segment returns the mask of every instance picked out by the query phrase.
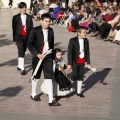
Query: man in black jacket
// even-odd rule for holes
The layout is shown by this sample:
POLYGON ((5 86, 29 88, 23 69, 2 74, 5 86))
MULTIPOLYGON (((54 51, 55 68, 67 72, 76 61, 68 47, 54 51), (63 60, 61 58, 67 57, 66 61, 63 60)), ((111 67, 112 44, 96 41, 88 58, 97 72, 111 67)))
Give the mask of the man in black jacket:
POLYGON ((51 23, 51 18, 49 14, 43 14, 41 17, 41 24, 43 25, 33 28, 31 31, 28 41, 28 48, 31 53, 33 56, 32 67, 33 65, 33 74, 34 72, 36 67, 40 59, 42 59, 43 60, 41 66, 40 66, 38 71, 36 75, 35 77, 34 75, 34 80, 32 80, 32 88, 31 99, 35 100, 36 101, 40 101, 40 97, 36 94, 36 91, 38 80, 41 76, 41 73, 43 69, 44 77, 44 82, 47 88, 48 98, 49 96, 49 103, 48 101, 49 106, 57 106, 61 105, 57 102, 53 100, 53 87, 52 83, 53 75, 53 53, 49 54, 45 57, 44 58, 44 53, 45 53, 50 49, 54 50, 54 34, 53 29, 49 27, 51 23))
POLYGON ((24 68, 24 58, 27 47, 28 35, 29 37, 30 31, 33 27, 33 25, 32 16, 31 16, 26 13, 27 7, 26 3, 22 2, 19 4, 20 12, 20 13, 14 16, 13 17, 12 21, 13 37, 13 42, 17 45, 18 51, 18 65, 17 69, 21 71, 21 75, 25 75, 26 73, 25 69, 24 68))
POLYGON ((77 32, 78 36, 70 39, 68 46, 68 64, 67 68, 69 71, 72 67, 73 75, 71 79, 73 81, 77 80, 77 95, 80 97, 85 97, 81 92, 82 84, 84 73, 85 62, 87 63, 87 67, 90 67, 90 59, 89 46, 89 42, 87 38, 86 39, 87 29, 84 27, 80 26, 77 30, 77 32))

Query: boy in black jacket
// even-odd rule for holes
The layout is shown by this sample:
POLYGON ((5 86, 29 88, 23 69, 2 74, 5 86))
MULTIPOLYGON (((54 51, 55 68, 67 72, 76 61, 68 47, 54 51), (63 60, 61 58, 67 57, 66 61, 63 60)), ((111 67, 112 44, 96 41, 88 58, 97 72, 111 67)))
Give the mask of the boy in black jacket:
POLYGON ((38 80, 41 76, 41 73, 43 69, 44 77, 44 81, 47 87, 47 91, 49 98, 49 103, 48 101, 49 106, 57 106, 61 105, 57 102, 53 100, 53 86, 52 82, 53 76, 53 53, 50 54, 45 57, 44 56, 43 54, 47 52, 50 49, 54 50, 54 34, 53 29, 49 27, 51 23, 51 18, 49 14, 43 14, 41 17, 41 24, 43 24, 39 26, 34 28, 31 31, 28 42, 28 48, 31 53, 33 56, 33 60, 32 64, 33 68, 33 72, 34 72, 40 58, 41 59, 43 60, 41 66, 40 66, 38 71, 36 75, 35 77, 34 75, 34 80, 32 80, 32 89, 31 98, 36 101, 40 101, 40 98, 36 93, 37 84, 38 80))
POLYGON ((68 63, 67 68, 69 71, 72 67, 73 75, 71 79, 73 81, 77 80, 77 95, 81 97, 85 97, 81 92, 82 84, 84 73, 85 61, 87 64, 88 69, 90 66, 90 57, 89 46, 89 42, 87 38, 86 39, 87 29, 85 27, 81 26, 77 29, 77 37, 71 38, 68 45, 68 63))
POLYGON ((31 30, 33 27, 33 25, 32 16, 31 16, 26 13, 27 7, 26 3, 22 2, 19 4, 20 12, 20 13, 14 16, 13 17, 12 21, 13 37, 13 42, 17 45, 18 51, 18 65, 17 70, 20 70, 21 71, 21 75, 25 75, 26 73, 25 69, 24 68, 24 58, 27 47, 27 43, 29 34, 31 30))

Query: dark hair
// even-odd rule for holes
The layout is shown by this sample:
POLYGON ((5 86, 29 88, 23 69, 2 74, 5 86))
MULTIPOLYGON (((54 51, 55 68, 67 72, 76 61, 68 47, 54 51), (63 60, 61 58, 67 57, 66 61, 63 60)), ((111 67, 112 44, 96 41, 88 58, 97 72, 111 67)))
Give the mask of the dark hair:
POLYGON ((90 7, 86 7, 86 12, 88 15, 93 13, 92 12, 92 11, 90 7))
POLYGON ((111 8, 114 13, 116 11, 116 7, 113 7, 111 8))
POLYGON ((74 3, 73 6, 75 6, 79 8, 80 8, 80 2, 78 1, 74 3))
POLYGON ((22 8, 27 8, 27 4, 24 2, 20 2, 19 5, 20 10, 22 8))
POLYGON ((80 7, 80 11, 83 5, 84 8, 86 8, 85 5, 86 4, 81 4, 80 7))
POLYGON ((79 26, 76 30, 76 32, 82 32, 80 31, 84 29, 87 30, 87 28, 83 26, 79 26))
POLYGON ((59 48, 55 48, 57 49, 54 49, 54 54, 56 57, 56 53, 61 52, 63 51, 59 48))
POLYGON ((98 8, 94 11, 96 12, 96 16, 100 15, 101 14, 101 10, 98 8))
POLYGON ((117 6, 116 9, 116 11, 120 10, 120 6, 117 6))
POLYGON ((46 13, 41 15, 41 20, 44 20, 46 18, 52 19, 51 18, 50 14, 46 13))
POLYGON ((70 10, 68 11, 73 13, 73 9, 68 9, 70 10))

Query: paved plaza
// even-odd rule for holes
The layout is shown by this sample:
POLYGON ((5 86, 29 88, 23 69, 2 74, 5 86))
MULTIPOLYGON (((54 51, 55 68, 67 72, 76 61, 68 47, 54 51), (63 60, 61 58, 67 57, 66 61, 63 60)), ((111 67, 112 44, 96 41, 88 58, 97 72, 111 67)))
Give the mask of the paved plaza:
MULTIPOLYGON (((18 13, 20 11, 17 9, 1 9, 0 12, 0 120, 120 120, 120 79, 120 46, 110 42, 105 42, 102 40, 97 40, 94 38, 92 38, 88 35, 90 46, 91 62, 91 66, 98 68, 96 74, 89 70, 85 70, 85 76, 83 84, 82 90, 86 98, 80 98, 76 96, 76 91, 70 95, 62 98, 59 101, 62 106, 52 107, 48 106, 48 96, 44 94, 41 94, 40 87, 43 81, 43 74, 39 81, 37 89, 37 93, 40 94, 41 102, 36 102, 30 99, 31 89, 31 83, 28 83, 32 73, 31 62, 32 57, 28 50, 26 53, 25 62, 25 67, 27 71, 27 75, 23 76, 17 70, 17 50, 16 45, 13 44, 12 39, 12 16, 18 13)), ((57 25, 53 25, 55 26, 50 26, 54 29, 55 37, 55 48, 60 47, 63 51, 63 57, 67 65, 67 48, 69 39, 76 36, 76 33, 72 33, 67 31, 67 29, 57 25)), ((38 26, 40 23, 34 20, 34 26, 38 26)), ((68 74, 71 75, 71 71, 69 71, 68 74)), ((76 88, 76 83, 74 85, 76 88)))

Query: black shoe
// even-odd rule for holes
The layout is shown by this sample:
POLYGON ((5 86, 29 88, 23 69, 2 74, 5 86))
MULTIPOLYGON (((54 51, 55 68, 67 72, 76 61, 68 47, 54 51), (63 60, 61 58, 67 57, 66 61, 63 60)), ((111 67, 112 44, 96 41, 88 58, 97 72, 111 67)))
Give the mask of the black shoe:
POLYGON ((17 69, 18 71, 22 71, 21 70, 18 66, 17 69))
POLYGON ((54 101, 51 102, 53 103, 49 103, 49 106, 61 106, 61 104, 54 100, 54 101))
POLYGON ((81 97, 82 98, 86 97, 81 93, 79 95, 77 92, 77 96, 81 97))
POLYGON ((21 75, 25 75, 26 74, 26 70, 21 70, 21 75))
POLYGON ((40 96, 36 95, 35 97, 34 95, 34 99, 31 95, 31 99, 35 101, 41 101, 40 96))
POLYGON ((56 96, 58 97, 55 97, 54 101, 58 102, 62 97, 60 96, 56 96))

